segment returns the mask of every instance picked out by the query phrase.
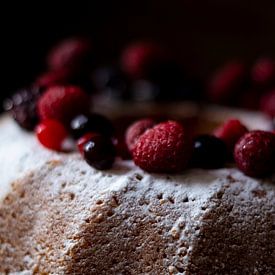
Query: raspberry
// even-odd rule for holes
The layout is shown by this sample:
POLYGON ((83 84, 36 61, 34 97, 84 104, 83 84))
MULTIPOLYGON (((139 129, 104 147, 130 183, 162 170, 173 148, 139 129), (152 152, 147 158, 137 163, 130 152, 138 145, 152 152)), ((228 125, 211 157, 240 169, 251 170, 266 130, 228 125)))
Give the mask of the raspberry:
POLYGON ((83 38, 72 38, 63 41, 54 47, 48 56, 47 60, 48 66, 50 70, 57 70, 67 68, 78 70, 84 63, 89 55, 91 49, 91 45, 89 41, 83 38))
POLYGON ((257 84, 268 84, 274 80, 275 80, 275 62, 272 60, 268 58, 261 58, 263 59, 259 59, 255 64, 252 69, 251 76, 253 81, 257 84))
POLYGON ((125 138, 127 146, 130 152, 132 151, 134 147, 136 142, 141 135, 148 129, 152 128, 155 124, 155 122, 151 119, 147 118, 149 119, 145 119, 139 120, 134 123, 127 129, 125 138))
POLYGON ((216 74, 213 78, 210 83, 208 94, 210 100, 215 103, 221 103, 223 104, 230 103, 235 96, 242 83, 244 82, 245 74, 245 67, 242 63, 236 62, 231 62, 225 66, 219 71, 216 74))
POLYGON ((89 109, 89 97, 83 90, 76 86, 55 86, 48 89, 41 97, 38 102, 38 111, 39 115, 42 120, 49 119, 53 119, 58 120, 66 124, 70 122, 72 118, 81 113, 88 113, 89 109))
POLYGON ((261 109, 264 112, 272 117, 275 117, 275 90, 272 91, 268 93, 263 96, 260 103, 261 109))
POLYGON ((147 130, 144 134, 140 136, 133 149, 133 158, 136 165, 149 172, 179 172, 185 169, 190 158, 192 145, 190 144, 190 140, 181 124, 174 121, 170 121, 158 124, 152 128, 147 130))
POLYGON ((161 48, 157 45, 153 43, 145 42, 140 42, 135 44, 134 44, 127 47, 122 54, 121 60, 121 64, 123 71, 129 75, 134 78, 139 78, 146 77, 151 68, 151 66, 155 63, 159 61, 163 58, 163 52, 161 48))
POLYGON ((224 141, 227 147, 228 152, 231 156, 233 153, 234 147, 236 143, 240 138, 240 137, 244 135, 248 130, 239 120, 235 119, 230 119, 214 131, 214 135, 224 141))
POLYGON ((65 128, 60 122, 53 120, 46 120, 42 122, 36 127, 36 134, 38 139, 41 144, 47 148, 58 151, 62 151, 62 145, 68 134, 65 128))
POLYGON ((244 172, 247 176, 258 177, 265 176, 273 172, 275 168, 275 136, 273 133, 264 131, 251 131, 242 136, 235 146, 234 153, 234 157, 237 165, 240 170, 244 172))

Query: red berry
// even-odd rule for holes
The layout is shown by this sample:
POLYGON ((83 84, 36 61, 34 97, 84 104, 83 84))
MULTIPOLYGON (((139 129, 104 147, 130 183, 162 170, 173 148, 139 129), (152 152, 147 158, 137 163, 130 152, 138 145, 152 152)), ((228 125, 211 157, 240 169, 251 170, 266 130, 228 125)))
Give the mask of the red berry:
POLYGON ((259 59, 252 68, 251 76, 253 81, 257 84, 268 84, 273 80, 275 80, 275 62, 272 60, 268 58, 261 58, 263 59, 259 59))
POLYGON ((41 97, 38 102, 38 111, 39 115, 42 120, 49 119, 53 119, 58 120, 66 124, 70 122, 72 118, 81 113, 88 113, 89 109, 89 97, 81 88, 74 86, 55 86, 49 88, 41 97))
POLYGON ((164 57, 163 52, 161 48, 157 45, 153 43, 145 42, 141 42, 134 44, 127 47, 122 54, 121 61, 122 70, 132 77, 137 78, 141 78, 146 76, 152 65, 156 62, 160 61, 164 57))
POLYGON ((236 94, 236 92, 240 89, 240 85, 241 85, 245 77, 245 67, 242 63, 236 62, 231 62, 225 66, 215 74, 210 83, 209 88, 208 95, 210 100, 215 103, 230 103, 236 94))
POLYGON ((65 128, 60 122, 53 120, 46 120, 42 122, 36 127, 36 134, 38 139, 41 144, 50 149, 54 150, 59 151, 62 149, 62 145, 68 134, 65 128))
POLYGON ((83 148, 86 143, 95 135, 98 135, 95 133, 89 132, 91 133, 88 133, 83 136, 77 140, 77 146, 80 153, 83 154, 83 148))
POLYGON ((76 69, 76 70, 80 68, 86 60, 86 59, 89 54, 91 49, 91 45, 89 41, 85 39, 81 38, 72 38, 63 41, 54 47, 48 56, 47 60, 48 66, 50 70, 57 70, 65 68, 76 69))
POLYGON ((266 94, 262 97, 260 105, 261 105, 261 110, 272 117, 275 117, 275 90, 272 91, 266 94))
POLYGON ((251 131, 242 136, 235 146, 234 153, 234 157, 237 165, 239 169, 249 176, 258 177, 265 176, 271 173, 275 170, 275 135, 269 132, 263 131, 251 131))
POLYGON ((147 171, 152 172, 179 172, 185 169, 190 158, 192 145, 190 144, 190 140, 181 124, 174 121, 170 121, 158 124, 152 128, 147 130, 144 134, 140 136, 132 151, 135 164, 147 171))
POLYGON ((248 130, 239 120, 235 119, 230 119, 214 131, 214 135, 224 141, 227 147, 227 149, 230 155, 232 155, 236 142, 240 139, 240 137, 244 135, 248 130))
POLYGON ((125 138, 127 146, 130 152, 132 151, 134 147, 136 142, 141 135, 148 129, 152 128, 155 124, 155 122, 151 119, 143 119, 135 122, 127 129, 125 138))

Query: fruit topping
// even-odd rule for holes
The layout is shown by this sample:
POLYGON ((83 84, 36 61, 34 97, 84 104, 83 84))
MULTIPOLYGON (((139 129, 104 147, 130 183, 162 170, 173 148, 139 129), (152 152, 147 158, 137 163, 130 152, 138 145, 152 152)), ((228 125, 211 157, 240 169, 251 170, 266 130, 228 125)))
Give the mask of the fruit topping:
POLYGON ((269 84, 275 80, 275 62, 272 60, 268 58, 262 58, 258 60, 252 68, 251 77, 252 79, 256 84, 265 85, 265 86, 269 84))
POLYGON ((99 135, 96 133, 88 132, 90 133, 87 133, 77 140, 77 146, 79 151, 82 155, 84 154, 83 149, 84 145, 95 135, 99 135))
POLYGON ((224 142, 220 139, 214 136, 210 135, 201 135, 197 137, 196 137, 194 141, 193 156, 192 154, 191 165, 194 167, 209 169, 221 168, 225 164, 227 153, 226 146, 224 142))
POLYGON ((275 90, 272 90, 263 96, 261 100, 261 110, 267 114, 272 117, 275 117, 275 90))
POLYGON ((38 102, 38 111, 39 115, 42 120, 49 119, 54 119, 66 124, 70 122, 76 115, 84 113, 84 114, 89 112, 90 99, 88 95, 80 88, 76 86, 53 86, 48 89, 41 97, 38 102))
POLYGON ((187 134, 182 125, 175 121, 168 121, 158 124, 150 129, 149 129, 142 134, 137 141, 132 151, 135 164, 149 172, 156 172, 165 173, 180 172, 186 168, 191 155, 191 142, 187 134))
POLYGON ((68 134, 65 128, 59 121, 53 120, 46 120, 37 125, 37 126, 35 130, 37 138, 42 145, 49 149, 58 151, 62 151, 62 147, 63 143, 68 136, 68 134))
POLYGON ((115 148, 110 138, 104 136, 99 134, 95 134, 84 144, 83 149, 84 158, 88 164, 96 168, 96 169, 103 170, 111 168, 114 162, 116 154, 115 152, 115 148))
POLYGON ((214 135, 224 141, 227 147, 228 153, 231 157, 233 155, 234 147, 236 143, 240 138, 240 137, 244 135, 248 130, 239 120, 235 119, 230 119, 223 124, 214 131, 214 135))
POLYGON ((50 70, 57 70, 65 68, 70 68, 76 70, 82 67, 88 59, 89 55, 91 51, 91 44, 87 39, 83 38, 70 38, 70 39, 63 41, 55 46, 49 54, 47 60, 48 66, 50 70))
POLYGON ((273 133, 264 131, 251 131, 242 136, 235 146, 234 153, 235 160, 237 165, 239 169, 249 176, 256 177, 266 176, 275 170, 275 136, 273 133))
POLYGON ((149 118, 145 119, 139 120, 130 125, 126 132, 125 138, 127 146, 130 152, 132 151, 139 137, 147 130, 151 128, 156 124, 155 121, 149 118))
POLYGON ((85 133, 89 132, 93 132, 100 133, 107 136, 112 136, 113 132, 114 134, 114 129, 112 123, 105 117, 101 115, 96 113, 93 113, 88 115, 82 114, 77 116, 71 121, 70 126, 72 135, 77 139, 84 135, 85 133))
POLYGON ((162 60, 164 55, 162 49, 156 44, 149 42, 141 42, 130 45, 123 52, 121 58, 121 64, 122 70, 130 76, 134 78, 140 78, 147 77, 151 70, 153 66, 161 60, 162 60))
POLYGON ((25 130, 32 131, 35 127, 38 122, 38 117, 36 108, 36 104, 39 97, 42 93, 42 89, 36 86, 24 89, 17 92, 9 99, 5 100, 4 104, 4 108, 6 111, 10 111, 13 117, 18 124, 25 130))
POLYGON ((220 71, 218 71, 211 81, 209 87, 208 95, 210 100, 215 103, 223 103, 221 104, 230 103, 234 99, 244 81, 246 72, 245 71, 245 67, 242 63, 238 62, 231 62, 223 67, 220 71))

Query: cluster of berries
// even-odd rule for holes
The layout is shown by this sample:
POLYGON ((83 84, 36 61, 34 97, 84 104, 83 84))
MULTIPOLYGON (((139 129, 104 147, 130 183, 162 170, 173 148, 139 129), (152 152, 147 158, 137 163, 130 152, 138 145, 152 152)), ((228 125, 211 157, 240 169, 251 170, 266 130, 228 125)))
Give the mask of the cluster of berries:
POLYGON ((89 164, 99 169, 107 169, 111 167, 114 161, 116 154, 115 147, 113 143, 112 138, 114 131, 112 123, 106 117, 94 113, 90 113, 90 97, 80 87, 74 86, 52 86, 39 95, 33 92, 34 88, 29 90, 25 90, 18 93, 9 101, 12 114, 15 114, 15 118, 19 125, 28 130, 34 130, 40 143, 47 148, 52 150, 65 152, 74 150, 75 144, 77 144, 79 150, 89 164), (26 100, 16 101, 19 97, 23 97, 25 95, 26 100), (72 142, 74 140, 77 142, 72 142))
POLYGON ((214 74, 209 83, 206 96, 210 101, 218 104, 222 104, 257 110, 259 109, 272 117, 275 117, 275 60, 271 58, 259 58, 252 66, 248 66, 239 61, 233 61, 226 64, 214 74))
POLYGON ((179 172, 189 167, 210 169, 223 167, 227 161, 235 160, 237 167, 248 176, 259 177, 265 176, 275 171, 275 134, 271 132, 261 131, 249 131, 239 120, 233 119, 226 122, 214 131, 213 135, 201 135, 191 138, 180 123, 172 121, 156 124, 152 119, 145 119, 136 122, 127 129, 126 136, 126 142, 136 165, 150 172, 179 172))
MULTIPOLYGON (((170 121, 158 123, 152 119, 142 119, 130 125, 125 134, 125 141, 136 165, 149 172, 172 173, 180 172, 189 167, 196 167, 210 169, 223 167, 227 161, 234 159, 239 169, 248 175, 257 177, 267 175, 275 171, 275 134, 271 132, 259 131, 249 131, 240 121, 232 119, 226 122, 211 135, 200 135, 193 138, 178 121, 170 121)), ((90 112, 90 97, 78 86, 52 86, 42 93, 35 89, 25 90, 16 95, 9 101, 11 112, 17 114, 15 118, 24 128, 29 129, 35 128, 36 135, 41 144, 50 149, 58 151, 68 150, 68 140, 75 140, 79 150, 89 164, 98 169, 106 169, 111 168, 115 160, 116 155, 119 155, 114 137, 114 128, 111 122, 103 116, 90 112), (32 125, 18 119, 18 111, 21 107, 26 110, 25 119, 30 114, 32 125)))
MULTIPOLYGON (((31 88, 22 90, 5 102, 5 109, 10 111, 20 126, 27 130, 35 130, 38 139, 45 147, 58 151, 68 151, 68 144, 77 144, 80 152, 89 164, 99 169, 107 169, 111 167, 117 155, 121 155, 118 149, 122 143, 114 139, 114 128, 111 122, 101 115, 90 113, 90 97, 85 90, 89 73, 91 48, 90 42, 82 39, 71 39, 57 46, 48 56, 47 61, 48 71, 37 79, 35 83, 31 88), (77 141, 72 143, 68 142, 74 139, 77 141)), ((223 167, 226 161, 234 158, 238 167, 245 173, 252 176, 263 176, 274 171, 274 133, 259 131, 250 132, 237 120, 228 121, 211 135, 203 135, 193 138, 180 123, 173 121, 158 123, 150 119, 146 119, 133 124, 126 132, 126 143, 135 163, 142 168, 150 172, 180 172, 188 167, 215 168, 223 167)), ((128 47, 123 53, 121 58, 120 71, 129 78, 135 81, 150 79, 151 83, 159 83, 159 87, 164 87, 170 91, 179 89, 182 79, 182 75, 175 64, 171 63, 160 47, 151 43, 140 43, 128 47)), ((242 83, 244 67, 237 63, 231 65, 224 70, 213 80, 209 96, 214 100, 221 102, 231 96, 232 89, 237 91, 236 87, 242 83)), ((273 83, 274 69, 274 63, 264 60, 253 69, 252 79, 261 87, 266 87, 267 83, 273 83)), ((122 91, 126 87, 124 79, 121 74, 106 72, 97 75, 95 86, 122 91)), ((265 95, 262 101, 265 111, 274 116, 274 100, 275 96, 271 93, 265 95)), ((139 91, 144 91, 144 81, 140 87, 139 91)), ((172 99, 176 99, 171 93, 167 93, 172 99)), ((154 89, 155 85, 147 86, 154 89)))

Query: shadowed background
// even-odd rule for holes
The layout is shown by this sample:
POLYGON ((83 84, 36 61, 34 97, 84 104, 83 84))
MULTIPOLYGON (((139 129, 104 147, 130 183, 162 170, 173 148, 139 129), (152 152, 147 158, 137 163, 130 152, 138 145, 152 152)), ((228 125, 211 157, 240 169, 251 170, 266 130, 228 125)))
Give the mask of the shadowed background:
POLYGON ((16 3, 9 2, 6 6, 1 8, 1 59, 3 71, 2 76, 1 99, 19 87, 26 85, 32 82, 38 72, 43 71, 44 66, 43 59, 50 46, 60 39, 77 34, 91 36, 99 63, 107 63, 116 58, 124 45, 131 41, 143 38, 149 38, 160 42, 175 53, 179 60, 191 67, 200 75, 204 77, 224 62, 233 58, 239 58, 246 61, 252 61, 261 56, 275 56, 275 1, 250 1, 226 0, 194 1, 188 0, 162 1, 158 0, 130 1, 112 1, 102 0, 98 1, 70 3, 51 4, 45 1, 37 3, 16 3))

